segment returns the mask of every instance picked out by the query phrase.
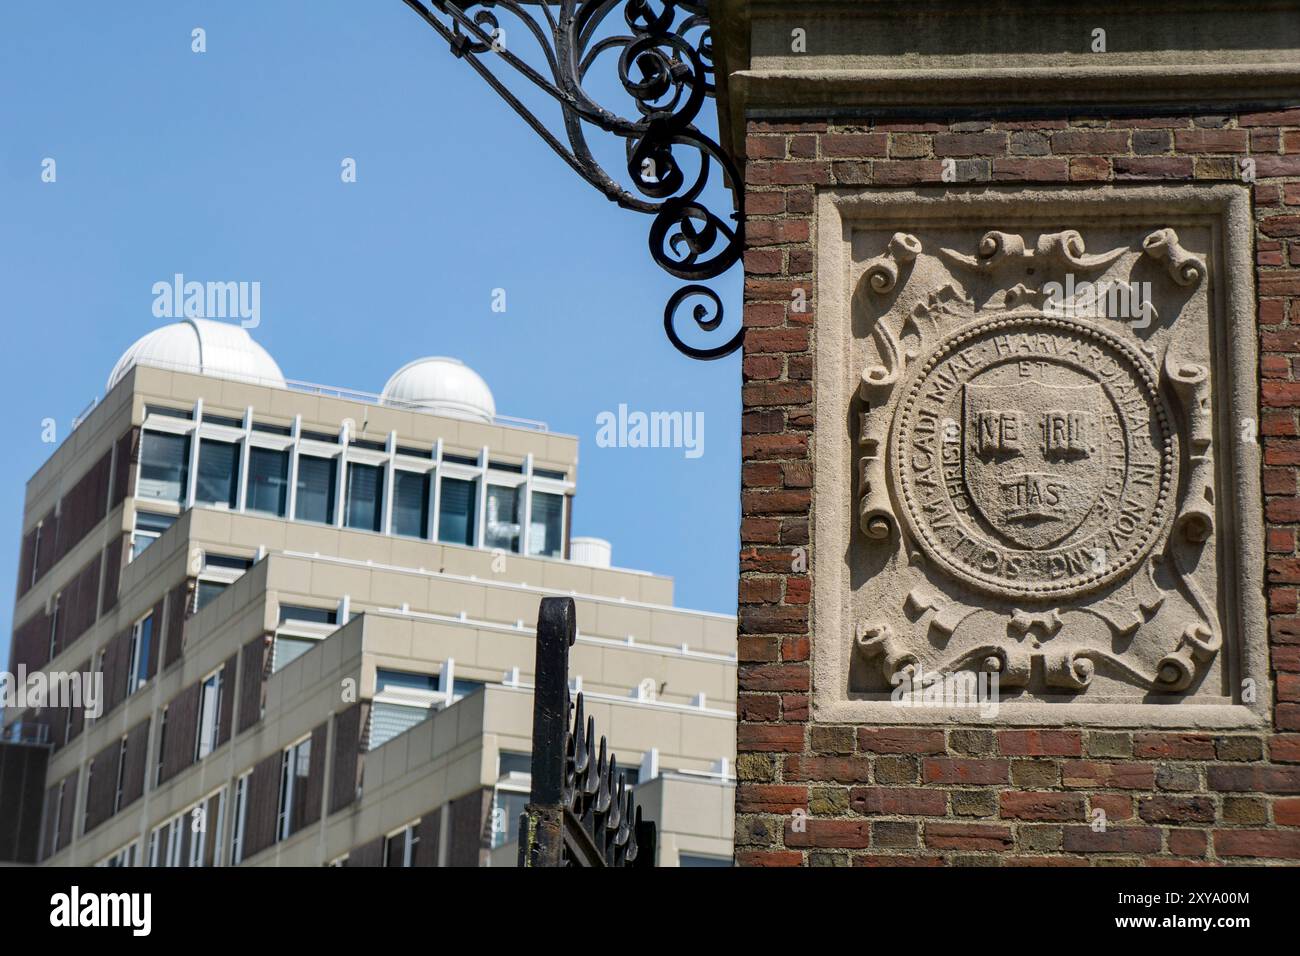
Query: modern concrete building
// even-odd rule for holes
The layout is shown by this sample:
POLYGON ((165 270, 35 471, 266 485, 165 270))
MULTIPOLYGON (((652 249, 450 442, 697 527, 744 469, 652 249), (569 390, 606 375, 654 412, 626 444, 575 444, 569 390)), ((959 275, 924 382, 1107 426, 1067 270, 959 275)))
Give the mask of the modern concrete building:
MULTIPOLYGON (((0 786, 7 802, 0 816, 42 822, 27 854, 52 865, 514 865, 516 820, 528 793, 535 618, 542 595, 574 596, 580 633, 571 657, 572 678, 660 831, 658 865, 728 865, 731 860, 736 667, 735 618, 674 608, 671 579, 612 567, 606 542, 570 537, 579 443, 536 422, 498 417, 490 390, 478 375, 451 358, 422 359, 397 371, 379 396, 290 382, 242 327, 191 319, 158 329, 131 347, 113 369, 106 394, 30 481, 26 495, 11 671, 102 675, 102 713, 94 717, 70 700, 5 711, 5 748, 48 748, 39 798, 30 758, 0 760, 26 776, 0 786)), ((13 859, 23 860, 22 841, 8 840, 13 859)))

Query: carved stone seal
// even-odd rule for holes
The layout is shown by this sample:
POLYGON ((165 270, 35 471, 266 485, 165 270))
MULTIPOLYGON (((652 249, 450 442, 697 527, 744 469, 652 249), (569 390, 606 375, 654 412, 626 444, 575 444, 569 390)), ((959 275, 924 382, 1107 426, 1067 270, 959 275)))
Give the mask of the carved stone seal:
POLYGON ((1013 600, 1056 600, 1098 588, 1133 571, 1161 537, 1172 514, 1177 462, 1171 418, 1159 393, 1157 372, 1136 347, 1091 322, 1026 309, 964 327, 943 340, 909 378, 892 423, 890 474, 913 536, 937 567, 980 590, 1013 600))

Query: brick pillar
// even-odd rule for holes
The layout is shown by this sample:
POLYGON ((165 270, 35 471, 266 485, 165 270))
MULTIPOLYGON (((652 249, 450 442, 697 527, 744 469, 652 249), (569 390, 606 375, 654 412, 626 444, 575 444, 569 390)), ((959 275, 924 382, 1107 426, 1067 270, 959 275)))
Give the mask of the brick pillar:
POLYGON ((863 865, 1178 863, 1296 862, 1300 857, 1300 623, 1297 615, 1300 425, 1300 108, 1262 112, 1170 110, 1167 116, 1077 118, 1060 108, 1001 112, 988 119, 891 118, 860 110, 851 118, 772 117, 745 121, 747 211, 739 665, 736 855, 738 865, 863 865), (845 558, 817 548, 813 493, 816 439, 847 424, 819 419, 815 399, 818 274, 815 205, 827 188, 943 186, 946 159, 958 185, 1182 184, 1243 183, 1243 160, 1250 160, 1259 341, 1258 419, 1266 529, 1268 637, 1268 720, 1262 727, 1210 731, 1145 729, 1140 726, 878 726, 810 720, 814 657, 836 653, 846 634, 817 634, 812 585, 819 570, 845 558), (1106 815, 1104 831, 1089 825, 1099 809, 1106 815))

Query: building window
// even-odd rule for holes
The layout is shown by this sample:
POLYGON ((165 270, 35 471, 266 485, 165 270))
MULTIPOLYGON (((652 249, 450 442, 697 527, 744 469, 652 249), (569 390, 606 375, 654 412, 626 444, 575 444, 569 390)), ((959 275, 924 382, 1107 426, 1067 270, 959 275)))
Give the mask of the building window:
POLYGON ((249 776, 247 772, 236 781, 234 792, 234 804, 232 816, 233 825, 231 835, 231 854, 230 861, 231 865, 239 865, 242 861, 243 843, 247 806, 247 791, 249 776))
POLYGON ((61 593, 56 593, 51 600, 51 605, 48 640, 48 660, 53 660, 57 653, 57 641, 61 599, 61 593))
POLYGON ((416 820, 399 831, 386 837, 384 852, 384 867, 413 867, 419 841, 418 828, 420 820, 416 820))
POLYGON ((213 845, 212 863, 213 867, 221 865, 221 842, 224 836, 227 811, 227 791, 224 787, 218 792, 217 817, 212 835, 213 845))
POLYGON ((531 763, 532 757, 531 753, 499 751, 498 758, 498 777, 505 777, 512 773, 531 774, 531 763))
POLYGON ((279 605, 279 625, 293 633, 276 633, 272 657, 272 673, 278 671, 315 647, 326 634, 326 629, 335 627, 339 615, 335 608, 319 608, 283 604, 279 605))
POLYGON ((124 786, 128 742, 125 736, 120 740, 113 806, 114 815, 121 809, 124 786))
POLYGON ((184 838, 184 829, 188 821, 186 815, 182 814, 169 822, 168 826, 168 837, 166 867, 181 867, 184 838))
POLYGON ((528 554, 556 557, 562 554, 563 518, 564 503, 562 495, 539 492, 533 492, 531 509, 528 554))
POLYGON ((43 534, 43 524, 38 524, 35 528, 31 562, 31 570, 26 584, 29 588, 36 583, 38 571, 40 564, 40 556, 43 534))
POLYGON ((254 563, 253 559, 234 555, 227 555, 205 552, 203 560, 203 569, 220 569, 232 571, 237 571, 241 574, 251 568, 254 563))
POLYGON ((133 842, 96 864, 97 867, 112 868, 135 867, 137 857, 137 844, 133 842))
POLYGON ((233 508, 237 506, 240 463, 240 450, 238 444, 205 439, 200 442, 200 450, 195 498, 196 504, 210 504, 233 508))
POLYGON ((464 679, 453 679, 452 702, 456 702, 481 690, 486 686, 484 682, 464 679))
POLYGON ((166 531, 176 520, 175 516, 141 511, 136 511, 135 526, 132 538, 131 555, 132 561, 136 558, 166 531))
POLYGON ((184 409, 150 404, 146 404, 145 409, 146 416, 158 415, 161 416, 189 420, 193 419, 194 414, 192 409, 184 409))
POLYGON ((152 612, 133 626, 130 642, 130 650, 126 692, 128 697, 147 682, 153 630, 153 617, 152 612))
POLYGON ((65 810, 65 798, 67 783, 66 779, 59 783, 58 794, 56 800, 53 823, 51 828, 52 838, 52 845, 49 852, 51 856, 59 851, 59 838, 61 831, 61 824, 65 810))
POLYGON ((283 517, 287 512, 289 457, 288 452, 256 447, 250 449, 246 510, 283 517))
POLYGON ((202 416, 201 421, 205 424, 209 424, 223 426, 228 428, 241 429, 245 426, 242 418, 221 415, 205 412, 202 416))
POLYGON ((155 767, 155 787, 159 786, 161 780, 166 743, 167 717, 168 707, 163 707, 160 713, 158 735, 158 749, 155 767))
POLYGON ((337 623, 337 610, 332 608, 327 609, 284 604, 279 604, 279 623, 300 622, 319 624, 333 625, 337 623))
POLYGON ((487 492, 487 518, 485 527, 484 546, 491 549, 502 549, 513 552, 520 551, 520 518, 521 496, 518 488, 489 485, 487 492))
POLYGON ((204 864, 204 855, 208 832, 208 823, 206 819, 207 805, 205 801, 189 809, 181 818, 190 831, 187 866, 193 868, 201 868, 204 864))
POLYGON ((137 497, 183 503, 188 486, 190 437, 183 435, 146 431, 142 435, 140 455, 140 473, 136 491, 137 497))
POLYGON ((525 791, 498 789, 494 793, 492 820, 491 847, 495 849, 505 844, 516 841, 518 837, 520 816, 531 795, 525 791))
POLYGON ((680 867, 729 867, 733 866, 731 858, 692 854, 679 854, 678 862, 680 867))
POLYGON ((383 499, 383 470, 378 466, 349 462, 348 469, 345 508, 345 525, 350 528, 377 532, 381 530, 383 499))
POLYGON ((220 717, 220 703, 223 674, 223 670, 218 670, 206 678, 201 685, 199 697, 199 711, 195 752, 195 761, 201 760, 213 751, 217 745, 220 717))
POLYGON ((395 690, 414 690, 431 693, 438 691, 439 681, 438 675, 382 669, 377 669, 376 685, 378 693, 385 693, 395 690))
POLYGON ((86 833, 91 808, 90 805, 89 794, 94 793, 93 787, 95 768, 95 761, 93 758, 87 763, 86 780, 86 785, 88 797, 86 801, 82 823, 82 835, 86 833))
POLYGON ((282 757, 281 779, 277 821, 278 839, 284 840, 301 828, 307 807, 307 779, 310 767, 310 736, 284 750, 282 757))
POLYGON ((369 733, 366 746, 368 750, 374 750, 422 722, 430 716, 430 706, 426 704, 402 704, 385 701, 376 701, 372 703, 369 733))
POLYGON ((272 659, 272 673, 277 672, 311 650, 321 642, 310 638, 296 638, 278 634, 275 638, 272 659))
POLYGON ((427 537, 430 499, 430 475, 399 470, 394 472, 393 534, 422 538, 427 537))
POLYGON ((197 583, 195 595, 195 613, 201 610, 224 591, 228 586, 227 582, 200 579, 197 583))
POLYGON ((443 477, 441 481, 438 527, 438 541, 448 543, 475 546, 477 481, 443 477))
POLYGON ((336 459, 320 457, 299 456, 296 489, 295 519, 327 524, 334 524, 336 472, 336 459))

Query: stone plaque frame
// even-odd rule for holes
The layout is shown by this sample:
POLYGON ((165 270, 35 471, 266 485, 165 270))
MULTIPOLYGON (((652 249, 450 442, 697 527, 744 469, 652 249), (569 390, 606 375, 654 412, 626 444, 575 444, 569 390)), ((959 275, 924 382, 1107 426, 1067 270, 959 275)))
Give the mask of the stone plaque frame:
MULTIPOLYGON (((1006 683, 996 717, 1001 725, 1193 728, 1256 727, 1270 719, 1272 688, 1269 680, 1260 450, 1253 428, 1259 415, 1252 210, 1247 187, 1225 184, 1039 188, 974 186, 820 190, 817 199, 813 533, 813 721, 866 724, 988 723, 977 708, 901 707, 890 700, 889 677, 914 665, 933 673, 945 656, 935 650, 970 615, 1000 604, 1006 622, 979 626, 1022 637, 975 647, 969 670, 999 670, 1006 683), (935 363, 975 368, 974 358, 950 358, 975 345, 994 321, 1026 339, 1085 340, 1108 369, 1128 369, 1123 395, 1145 395, 1136 421, 1152 430, 1157 479, 1137 509, 1153 534, 1134 545, 1136 561, 1076 571, 1065 584, 981 581, 975 569, 944 566, 943 542, 922 532, 901 471, 892 467, 908 394, 917 394, 935 363), (1156 295, 1157 331, 1143 337, 1108 319, 1098 323, 1044 318, 1041 285, 1055 267, 1095 276, 1121 261, 1173 290, 1156 295), (1208 578, 1210 595, 1183 583, 1177 600, 1218 617, 1171 633, 1163 658, 1126 650, 1178 584, 1158 588, 1154 569, 1208 578), (1129 588, 1106 608, 1094 600, 1090 616, 1108 624, 1116 646, 1082 658, 1054 638, 1075 606, 1115 579, 1129 588), (1207 563, 1180 569, 1177 554, 1144 559, 1175 537, 1206 547, 1207 563), (875 329, 883 315, 907 317, 916 302, 911 341, 875 329), (1186 329, 1209 334, 1184 359, 1171 345, 1186 329), (969 284, 930 282, 941 260, 952 276, 974 275, 969 284), (862 605, 891 607, 879 621, 862 612, 862 605), (863 413, 878 396, 876 422, 863 413)), ((1076 376, 1067 385, 1083 395, 1088 379, 1076 376)))

